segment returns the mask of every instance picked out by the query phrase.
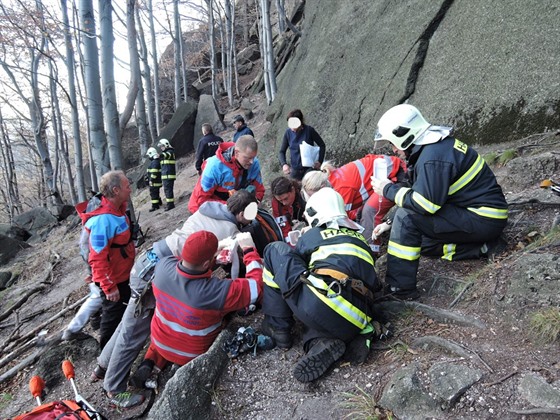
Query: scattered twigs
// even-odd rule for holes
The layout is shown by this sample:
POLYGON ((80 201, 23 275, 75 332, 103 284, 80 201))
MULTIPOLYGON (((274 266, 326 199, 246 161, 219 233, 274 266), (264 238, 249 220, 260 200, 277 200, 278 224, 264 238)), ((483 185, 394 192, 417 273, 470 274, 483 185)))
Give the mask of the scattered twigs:
POLYGON ((37 316, 42 314, 48 310, 48 308, 41 308, 37 310, 27 315, 26 315, 15 321, 11 321, 0 324, 0 329, 3 329, 14 326, 18 328, 24 323, 36 317, 37 316))
POLYGON ((2 321, 11 315, 14 311, 20 307, 33 295, 38 292, 43 290, 47 285, 41 284, 29 290, 15 303, 3 313, 0 316, 0 321, 2 321))
POLYGON ((537 199, 531 199, 523 201, 510 202, 508 203, 508 207, 524 206, 537 204, 538 205, 548 207, 560 207, 560 203, 556 202, 544 202, 537 199))
POLYGON ((461 291, 455 299, 449 304, 448 309, 450 309, 454 307, 459 301, 465 293, 474 283, 475 282, 469 282, 471 283, 466 283, 465 285, 461 291))
POLYGON ((0 384, 10 379, 19 373, 23 369, 34 363, 38 360, 41 355, 45 353, 47 349, 57 344, 61 341, 61 337, 58 335, 56 335, 46 342, 46 346, 38 349, 32 354, 27 357, 19 363, 0 376, 0 384))
POLYGON ((535 409, 520 410, 508 409, 509 412, 521 415, 545 414, 549 414, 560 415, 560 409, 558 408, 533 408, 535 409))
POLYGON ((33 337, 40 331, 46 327, 55 320, 64 315, 64 314, 80 305, 86 300, 88 296, 85 296, 80 299, 71 305, 63 309, 53 316, 24 335, 18 338, 10 344, 5 346, 0 353, 0 355, 8 351, 12 351, 15 347, 33 337))
POLYGON ((499 384, 504 382, 518 373, 518 371, 513 371, 499 379, 490 383, 487 383, 483 384, 484 386, 489 387, 499 384))

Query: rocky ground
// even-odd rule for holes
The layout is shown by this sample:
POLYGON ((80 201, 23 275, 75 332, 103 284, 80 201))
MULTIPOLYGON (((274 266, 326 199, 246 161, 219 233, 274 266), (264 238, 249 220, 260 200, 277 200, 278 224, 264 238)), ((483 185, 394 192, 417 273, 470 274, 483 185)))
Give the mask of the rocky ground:
MULTIPOLYGON (((387 341, 374 343, 374 348, 366 362, 359 367, 343 361, 322 379, 307 385, 297 382, 291 375, 292 367, 302 354, 300 334, 290 351, 273 350, 242 355, 238 360, 229 362, 211 392, 212 402, 209 416, 216 419, 405 418, 558 418, 560 369, 558 342, 546 344, 537 336, 530 320, 537 311, 558 307, 560 233, 552 227, 559 220, 560 198, 537 187, 543 177, 560 178, 557 134, 547 134, 478 149, 482 154, 504 156, 506 151, 516 151, 512 160, 495 164, 495 170, 511 205, 511 217, 507 230, 508 250, 493 261, 482 260, 448 263, 439 260, 422 258, 418 282, 423 293, 418 306, 394 302, 386 305, 386 309, 399 311, 392 318, 394 337, 387 341), (442 383, 444 376, 452 381, 442 383)), ((31 296, 17 312, 0 319, 1 360, 0 417, 7 418, 34 407, 34 401, 27 388, 30 377, 38 373, 47 380, 45 401, 73 397, 73 390, 58 368, 61 359, 69 357, 75 364, 77 385, 79 392, 110 419, 142 417, 153 401, 158 399, 171 372, 164 372, 157 392, 149 394, 148 402, 135 411, 117 412, 108 406, 99 383, 90 384, 88 378, 96 363, 97 345, 89 325, 85 331, 94 338, 58 344, 57 337, 74 312, 69 311, 57 319, 52 317, 86 294, 87 288, 82 281, 86 271, 76 249, 80 226, 67 220, 54 230, 44 243, 21 252, 8 268, 23 272, 17 284, 0 293, 0 310, 2 314, 27 291, 41 283, 46 286, 44 290, 31 296), (46 346, 20 352, 9 362, 9 353, 23 346, 25 333, 34 338, 41 324, 46 332, 46 346), (15 370, 15 374, 7 379, 7 371, 38 350, 37 361, 15 370)), ((147 190, 138 191, 133 199, 149 244, 181 225, 188 216, 186 205, 196 179, 192 156, 179 160, 179 179, 175 186, 177 206, 173 211, 148 213, 149 199, 147 190)), ((256 118, 248 123, 258 138, 267 130, 261 98, 252 98, 256 118)), ((257 313, 248 317, 235 317, 228 328, 233 332, 240 326, 252 326, 257 330, 262 315, 257 313)), ((377 267, 383 280, 385 268, 380 260, 377 267)))

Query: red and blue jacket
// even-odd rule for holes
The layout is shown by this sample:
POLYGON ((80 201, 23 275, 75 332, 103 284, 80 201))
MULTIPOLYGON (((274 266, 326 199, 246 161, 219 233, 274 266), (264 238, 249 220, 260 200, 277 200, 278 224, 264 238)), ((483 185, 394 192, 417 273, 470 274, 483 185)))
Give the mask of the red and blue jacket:
POLYGON ((100 206, 90 212, 86 212, 87 201, 76 205, 76 209, 82 221, 84 228, 89 233, 89 248, 88 263, 92 271, 92 280, 99 285, 106 294, 118 284, 128 280, 135 259, 135 248, 131 236, 130 221, 126 213, 126 202, 119 208, 115 208, 111 202, 102 197, 100 206))
POLYGON ((225 203, 231 194, 237 190, 244 189, 253 190, 257 199, 262 200, 265 190, 262 180, 259 160, 255 157, 254 161, 250 168, 246 170, 238 165, 235 157, 234 148, 235 144, 231 142, 227 142, 219 145, 215 155, 206 160, 203 171, 196 184, 189 201, 188 208, 191 213, 195 213, 203 202, 210 201, 219 201, 225 203))
POLYGON ((211 271, 197 274, 187 271, 176 257, 170 256, 162 259, 156 266, 153 289, 156 300, 156 309, 151 325, 151 340, 158 353, 170 362, 180 365, 185 364, 208 350, 222 329, 225 315, 244 308, 259 301, 262 291, 262 262, 257 252, 252 248, 244 253, 244 261, 247 271, 246 278, 228 279, 213 278, 211 271))

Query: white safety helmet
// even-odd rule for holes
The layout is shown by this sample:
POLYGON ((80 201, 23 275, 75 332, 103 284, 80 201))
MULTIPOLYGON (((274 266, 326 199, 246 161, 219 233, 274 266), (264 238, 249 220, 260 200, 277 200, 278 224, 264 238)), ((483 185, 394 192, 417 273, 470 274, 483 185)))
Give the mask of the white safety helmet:
POLYGON ((344 202, 340 194, 333 189, 328 187, 324 187, 312 195, 307 202, 304 215, 308 223, 311 227, 320 226, 327 223, 347 216, 344 206, 344 202))
POLYGON ((158 152, 157 151, 154 147, 149 147, 146 153, 146 155, 150 158, 156 158, 158 156, 158 152))
POLYGON ((414 106, 407 104, 401 104, 391 108, 380 118, 374 140, 376 141, 387 140, 397 148, 401 150, 405 150, 413 144, 417 144, 430 125, 423 117, 419 110, 414 106))
POLYGON ((168 139, 163 138, 158 141, 158 146, 163 146, 167 148, 171 147, 171 145, 168 139))

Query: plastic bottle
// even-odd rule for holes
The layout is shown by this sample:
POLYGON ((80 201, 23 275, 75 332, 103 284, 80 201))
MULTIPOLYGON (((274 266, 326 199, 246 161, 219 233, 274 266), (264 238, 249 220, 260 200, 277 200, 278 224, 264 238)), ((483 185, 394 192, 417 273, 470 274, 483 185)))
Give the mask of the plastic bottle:
POLYGON ((388 178, 388 167, 386 159, 383 157, 379 157, 381 158, 376 158, 374 161, 374 165, 373 174, 374 178, 378 180, 383 180, 388 178))
MULTIPOLYGON (((386 159, 383 157, 379 157, 374 160, 373 177, 378 180, 383 180, 388 178, 388 167, 386 159)), ((380 252, 380 244, 381 242, 379 238, 374 238, 372 233, 372 238, 371 238, 373 242, 370 246, 375 254, 380 252)), ((379 203, 378 214, 381 209, 381 203, 383 198, 382 195, 379 195, 379 203)))

